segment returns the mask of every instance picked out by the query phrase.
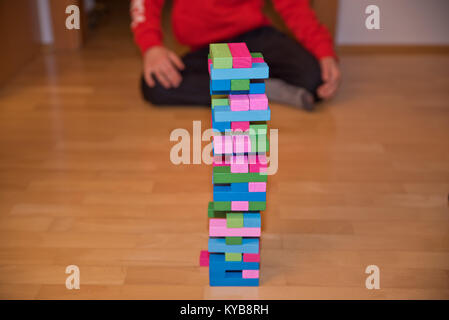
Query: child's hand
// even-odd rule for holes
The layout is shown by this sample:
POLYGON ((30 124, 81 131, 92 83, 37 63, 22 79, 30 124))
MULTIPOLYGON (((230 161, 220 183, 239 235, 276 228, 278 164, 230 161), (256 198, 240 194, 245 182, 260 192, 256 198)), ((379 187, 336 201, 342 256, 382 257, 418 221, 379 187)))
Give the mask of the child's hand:
POLYGON ((317 95, 323 99, 328 99, 334 95, 340 83, 341 73, 337 61, 332 57, 325 57, 320 60, 321 69, 322 77, 324 83, 317 89, 317 95))
POLYGON ((164 88, 178 87, 182 80, 182 78, 178 70, 182 70, 185 67, 181 59, 173 52, 162 46, 154 46, 147 50, 144 55, 143 69, 145 80, 150 87, 154 87, 155 85, 154 75, 164 88))

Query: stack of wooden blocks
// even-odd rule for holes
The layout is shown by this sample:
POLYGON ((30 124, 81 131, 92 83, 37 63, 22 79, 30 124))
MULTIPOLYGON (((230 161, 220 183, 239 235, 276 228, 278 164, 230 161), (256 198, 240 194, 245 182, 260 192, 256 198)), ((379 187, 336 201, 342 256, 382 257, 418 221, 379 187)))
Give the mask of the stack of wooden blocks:
POLYGON ((261 53, 250 53, 245 43, 221 43, 210 45, 208 64, 209 68, 212 118, 212 126, 214 130, 213 145, 213 202, 209 203, 208 211, 209 221, 209 234, 208 251, 202 251, 200 257, 200 265, 209 265, 210 286, 259 286, 259 278, 261 218, 260 212, 266 208, 267 159, 266 154, 269 150, 267 131, 267 122, 270 118, 270 110, 265 92, 264 79, 268 78, 269 70, 261 53))

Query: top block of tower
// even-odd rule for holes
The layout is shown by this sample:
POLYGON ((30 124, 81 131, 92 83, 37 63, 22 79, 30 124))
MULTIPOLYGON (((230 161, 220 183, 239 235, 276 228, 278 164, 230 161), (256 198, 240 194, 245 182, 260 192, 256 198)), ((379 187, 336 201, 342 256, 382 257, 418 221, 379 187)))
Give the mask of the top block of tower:
POLYGON ((228 46, 230 50, 233 60, 233 68, 251 68, 252 66, 252 57, 245 43, 229 43, 228 46))
POLYGON ((219 43, 215 44, 211 44, 210 47, 210 56, 212 60, 212 64, 214 69, 228 69, 233 67, 233 61, 230 49, 229 48, 228 44, 224 43, 219 43))

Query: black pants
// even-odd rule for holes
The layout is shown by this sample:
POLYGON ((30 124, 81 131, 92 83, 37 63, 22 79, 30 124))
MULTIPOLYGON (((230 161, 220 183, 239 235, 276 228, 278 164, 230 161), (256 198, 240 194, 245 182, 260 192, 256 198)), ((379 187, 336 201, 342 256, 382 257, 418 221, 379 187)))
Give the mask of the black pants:
MULTIPOLYGON (((322 82, 319 61, 300 44, 286 35, 272 27, 262 27, 243 34, 231 39, 219 42, 245 42, 251 52, 261 52, 269 67, 269 77, 281 79, 290 84, 307 89, 316 97, 316 90, 322 82)), ((181 73, 183 79, 178 88, 166 89, 156 81, 156 86, 152 88, 148 86, 142 76, 141 88, 144 99, 156 105, 210 105, 209 78, 207 63, 208 47, 187 53, 182 59, 186 67, 181 73)))

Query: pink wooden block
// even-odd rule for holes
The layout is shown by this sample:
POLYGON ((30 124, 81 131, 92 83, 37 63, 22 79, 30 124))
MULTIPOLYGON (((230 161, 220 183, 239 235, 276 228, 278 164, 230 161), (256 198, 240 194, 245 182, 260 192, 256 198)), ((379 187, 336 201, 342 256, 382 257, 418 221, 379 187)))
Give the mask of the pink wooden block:
POLYGON ((248 163, 231 163, 230 167, 231 173, 248 173, 249 170, 248 163))
POLYGON ((243 94, 235 95, 231 94, 230 96, 229 94, 229 99, 230 107, 231 111, 248 111, 249 109, 249 100, 248 95, 243 94))
POLYGON ((233 144, 233 148, 234 146, 233 152, 237 154, 246 153, 251 151, 251 141, 249 137, 249 135, 245 135, 242 134, 233 136, 234 139, 233 144))
POLYGON ((258 253, 244 253, 243 256, 243 262, 260 262, 260 254, 258 253))
POLYGON ((234 211, 248 211, 249 206, 249 202, 247 201, 231 201, 231 210, 234 211))
POLYGON ((250 94, 248 95, 249 99, 249 109, 252 110, 266 110, 268 107, 268 100, 266 94, 250 94))
POLYGON ((213 218, 209 220, 209 236, 214 237, 229 237, 233 236, 240 237, 260 237, 261 229, 253 227, 251 228, 246 227, 242 228, 228 228, 227 226, 226 219, 221 219, 213 218))
POLYGON ((200 255, 200 266, 209 266, 209 252, 205 250, 201 250, 200 255))
POLYGON ((243 132, 249 130, 250 126, 249 121, 234 121, 236 122, 231 122, 231 128, 233 131, 240 130, 243 132))
POLYGON ((249 192, 266 192, 266 182, 249 182, 248 184, 248 188, 249 192))
POLYGON ((242 270, 242 278, 259 278, 259 270, 242 270))
POLYGON ((213 136, 213 143, 214 153, 218 155, 220 155, 224 153, 224 137, 222 136, 213 136))
POLYGON ((252 63, 263 63, 265 62, 263 58, 261 57, 252 57, 252 63))
POLYGON ((233 150, 233 141, 232 136, 213 136, 213 141, 214 151, 216 155, 228 154, 232 154, 233 150))
POLYGON ((230 169, 231 167, 231 173, 248 173, 249 168, 248 165, 248 158, 242 155, 235 155, 237 156, 233 156, 232 155, 230 169))
POLYGON ((230 163, 233 164, 248 164, 248 157, 244 155, 233 155, 235 156, 230 156, 230 163))
POLYGON ((233 152, 233 141, 232 136, 227 135, 225 136, 224 137, 224 154, 232 154, 233 152))
POLYGON ((233 60, 233 68, 251 68, 252 66, 252 57, 245 43, 229 43, 228 46, 230 50, 233 60))
POLYGON ((212 59, 208 59, 208 69, 209 75, 211 72, 212 59))

